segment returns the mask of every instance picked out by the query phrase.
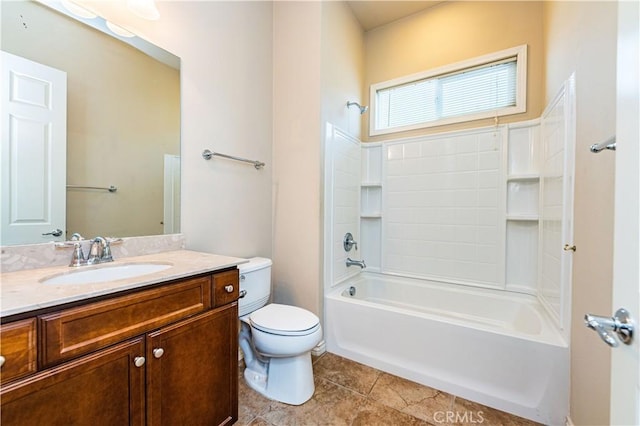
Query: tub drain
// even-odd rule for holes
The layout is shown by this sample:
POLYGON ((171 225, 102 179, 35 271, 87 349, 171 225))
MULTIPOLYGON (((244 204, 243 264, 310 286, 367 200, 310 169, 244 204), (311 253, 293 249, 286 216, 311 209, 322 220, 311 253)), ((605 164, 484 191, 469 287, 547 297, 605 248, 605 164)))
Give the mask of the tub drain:
POLYGON ((349 290, 348 291, 350 296, 354 296, 356 293, 356 288, 354 286, 350 286, 349 290))

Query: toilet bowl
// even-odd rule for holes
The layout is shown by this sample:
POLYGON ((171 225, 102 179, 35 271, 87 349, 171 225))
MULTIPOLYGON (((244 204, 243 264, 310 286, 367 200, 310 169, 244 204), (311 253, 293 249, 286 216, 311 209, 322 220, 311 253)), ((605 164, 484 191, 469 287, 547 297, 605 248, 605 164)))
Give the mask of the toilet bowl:
POLYGON ((239 307, 241 326, 239 342, 244 355, 246 367, 243 375, 246 382, 251 388, 268 398, 294 405, 299 405, 309 400, 315 391, 310 351, 322 340, 322 331, 319 319, 316 315, 302 308, 280 304, 267 304, 270 293, 271 260, 263 258, 251 258, 248 263, 239 265, 240 275, 240 290, 244 295, 239 301, 239 307))

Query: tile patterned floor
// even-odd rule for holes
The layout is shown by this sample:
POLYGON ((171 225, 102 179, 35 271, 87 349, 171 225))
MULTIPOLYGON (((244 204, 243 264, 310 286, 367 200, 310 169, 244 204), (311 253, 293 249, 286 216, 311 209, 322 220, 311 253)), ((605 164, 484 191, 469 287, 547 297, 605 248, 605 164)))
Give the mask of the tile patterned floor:
POLYGON ((242 376, 243 368, 239 368, 239 419, 236 425, 264 426, 305 426, 309 425, 346 426, 410 426, 417 425, 450 426, 476 425, 533 426, 537 423, 477 404, 454 396, 380 371, 330 353, 326 353, 313 361, 316 390, 313 397, 300 407, 268 400, 247 386, 242 376))

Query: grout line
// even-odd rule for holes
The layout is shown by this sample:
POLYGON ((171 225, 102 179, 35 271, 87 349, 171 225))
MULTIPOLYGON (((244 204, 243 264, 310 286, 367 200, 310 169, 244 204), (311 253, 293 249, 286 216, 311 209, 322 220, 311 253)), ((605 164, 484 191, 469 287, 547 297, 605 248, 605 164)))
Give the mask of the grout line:
POLYGON ((368 395, 364 394, 361 393, 356 390, 335 382, 327 378, 323 377, 318 377, 319 380, 323 380, 332 384, 340 388, 348 391, 357 395, 361 396, 368 399, 368 395))
POLYGON ((376 374, 376 378, 372 384, 366 396, 368 397, 370 396, 373 389, 377 383, 384 373, 379 370, 377 370, 378 372, 378 374, 376 374))
POLYGON ((456 395, 452 395, 452 397, 449 408, 451 410, 453 410, 455 405, 456 397, 457 399, 456 395))

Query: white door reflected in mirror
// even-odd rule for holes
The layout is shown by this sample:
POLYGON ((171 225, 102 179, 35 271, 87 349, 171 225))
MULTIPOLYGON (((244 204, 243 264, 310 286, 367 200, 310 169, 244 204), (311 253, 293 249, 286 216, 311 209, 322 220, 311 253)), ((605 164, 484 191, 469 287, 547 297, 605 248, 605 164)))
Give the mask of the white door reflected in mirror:
POLYGON ((63 71, 2 51, 2 163, 0 168, 2 175, 2 222, 0 238, 0 245, 38 243, 63 240, 66 220, 66 143, 67 75, 63 71))

